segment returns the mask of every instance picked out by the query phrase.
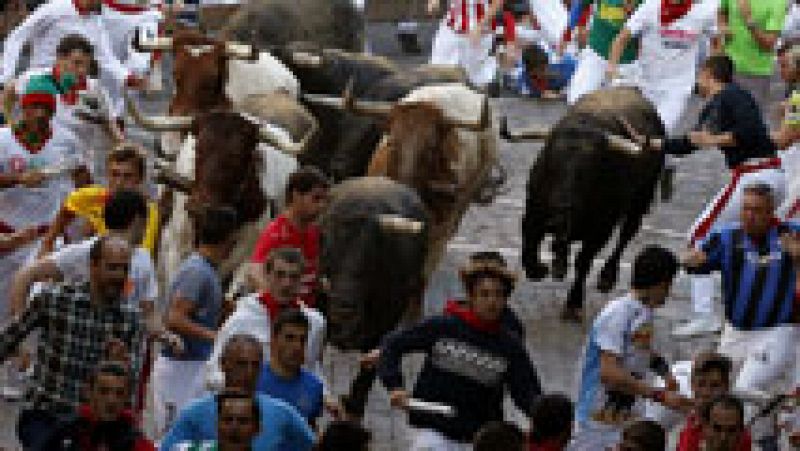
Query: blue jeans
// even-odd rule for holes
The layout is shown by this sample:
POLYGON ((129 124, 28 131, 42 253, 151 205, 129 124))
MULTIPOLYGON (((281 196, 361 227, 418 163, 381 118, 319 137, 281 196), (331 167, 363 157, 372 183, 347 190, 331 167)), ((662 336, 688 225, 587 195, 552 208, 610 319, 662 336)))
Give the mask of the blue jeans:
POLYGON ((17 425, 17 436, 25 451, 40 451, 53 432, 58 421, 58 417, 53 413, 49 411, 40 409, 27 409, 20 412, 17 425))

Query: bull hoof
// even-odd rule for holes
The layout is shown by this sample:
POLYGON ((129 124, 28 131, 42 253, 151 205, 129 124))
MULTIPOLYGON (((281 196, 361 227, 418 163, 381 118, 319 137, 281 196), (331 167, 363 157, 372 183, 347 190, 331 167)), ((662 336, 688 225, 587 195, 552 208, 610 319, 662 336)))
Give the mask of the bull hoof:
POLYGON ((583 309, 580 307, 573 307, 565 306, 561 313, 561 320, 565 322, 582 323, 583 319, 583 309))
POLYGON ((527 278, 533 281, 539 281, 547 277, 549 272, 549 268, 541 262, 538 262, 530 265, 526 265, 525 269, 527 278))

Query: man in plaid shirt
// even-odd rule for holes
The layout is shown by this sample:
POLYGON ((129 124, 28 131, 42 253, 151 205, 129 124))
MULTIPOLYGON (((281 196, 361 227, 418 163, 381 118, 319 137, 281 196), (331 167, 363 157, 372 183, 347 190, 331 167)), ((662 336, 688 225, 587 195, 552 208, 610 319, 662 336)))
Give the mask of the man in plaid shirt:
POLYGON ((36 449, 52 429, 59 417, 67 414, 77 408, 87 380, 99 360, 111 360, 127 362, 132 378, 139 368, 137 352, 142 328, 138 309, 122 302, 131 254, 130 244, 120 238, 108 236, 98 239, 90 251, 90 280, 86 282, 48 286, 34 297, 27 309, 0 333, 0 362, 14 353, 18 345, 35 329, 40 330, 34 376, 25 398, 25 408, 20 414, 18 426, 19 439, 25 449, 36 449))

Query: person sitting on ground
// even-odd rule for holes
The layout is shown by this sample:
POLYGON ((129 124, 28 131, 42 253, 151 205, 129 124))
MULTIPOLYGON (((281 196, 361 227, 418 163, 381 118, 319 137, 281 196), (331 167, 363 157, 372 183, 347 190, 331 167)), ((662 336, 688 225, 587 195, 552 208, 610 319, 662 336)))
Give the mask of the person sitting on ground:
POLYGON ((644 399, 650 399, 673 408, 689 405, 689 400, 676 393, 652 386, 645 378, 649 370, 663 377, 669 377, 669 365, 653 348, 653 310, 662 307, 666 302, 678 265, 677 259, 673 253, 659 246, 648 246, 638 254, 634 262, 630 293, 607 304, 595 319, 590 332, 586 348, 576 414, 577 432, 573 441, 575 449, 603 449, 618 442, 624 424, 643 415, 644 399))
POLYGON ((268 362, 264 365, 258 380, 256 391, 284 401, 296 408, 306 419, 312 427, 316 427, 317 419, 322 415, 323 399, 323 382, 316 376, 301 367, 305 361, 307 337, 309 332, 309 322, 306 316, 301 310, 291 309, 279 313, 272 325, 272 338, 269 344, 270 350, 268 362))
POLYGON ((500 421, 493 421, 482 427, 476 434, 473 444, 473 451, 523 451, 525 448, 525 437, 519 427, 511 423, 500 421))
POLYGON ((475 433, 489 421, 503 420, 503 400, 506 390, 520 410, 530 416, 533 399, 542 392, 536 372, 523 343, 505 330, 501 322, 501 316, 516 282, 515 274, 495 262, 470 263, 460 271, 468 299, 468 307, 453 314, 433 317, 409 328, 395 332, 385 339, 380 354, 377 371, 380 378, 389 391, 392 405, 399 408, 408 408, 409 394, 404 388, 401 367, 402 355, 413 352, 424 352, 426 357, 413 392, 414 397, 425 401, 444 404, 454 408, 454 418, 426 412, 411 411, 408 422, 418 430, 412 449, 451 447, 461 449, 473 440, 475 433))
POLYGON ((128 375, 137 375, 139 370, 139 352, 143 328, 139 310, 124 301, 123 289, 128 279, 128 270, 132 252, 128 241, 116 236, 105 236, 94 242, 90 248, 89 281, 49 285, 35 295, 25 310, 5 327, 0 335, 0 362, 16 351, 20 343, 36 329, 40 331, 33 379, 25 396, 26 406, 20 413, 17 430, 20 441, 25 449, 37 449, 61 416, 72 412, 78 407, 87 379, 101 359, 122 360, 126 362, 128 375))
POLYGON ((647 420, 641 420, 629 424, 623 430, 621 436, 621 440, 617 447, 617 451, 666 451, 666 435, 664 429, 657 423, 647 420))
POLYGON ((573 410, 573 404, 569 398, 562 394, 547 394, 539 397, 535 402, 531 418, 530 451, 560 451, 565 450, 572 436, 573 410))
POLYGON ((126 408, 131 398, 131 384, 127 367, 120 362, 106 361, 98 364, 87 383, 87 403, 81 405, 69 419, 59 422, 46 444, 40 449, 50 451, 82 451, 106 449, 117 451, 154 451, 155 447, 136 426, 136 420, 131 411, 126 408))
MULTIPOLYGON (((260 341, 249 335, 234 335, 227 341, 222 352, 221 367, 224 374, 224 391, 237 391, 249 396, 255 396, 260 413, 260 431, 253 439, 253 448, 259 451, 306 451, 312 449, 314 434, 307 422, 296 409, 284 402, 262 393, 256 393, 256 384, 261 370, 264 364, 260 341)), ((218 439, 217 423, 218 399, 213 395, 206 395, 192 402, 180 412, 169 430, 160 442, 159 451, 172 451, 176 445, 186 441, 193 443, 218 439)))
POLYGON ((257 399, 251 394, 232 391, 226 391, 215 396, 217 407, 217 415, 219 419, 216 425, 218 439, 193 442, 185 442, 177 444, 170 450, 174 451, 256 451, 261 449, 254 445, 254 440, 260 433, 259 425, 263 424, 257 399))
POLYGON ((330 423, 324 433, 315 451, 369 451, 371 436, 371 432, 356 422, 339 420, 330 423))

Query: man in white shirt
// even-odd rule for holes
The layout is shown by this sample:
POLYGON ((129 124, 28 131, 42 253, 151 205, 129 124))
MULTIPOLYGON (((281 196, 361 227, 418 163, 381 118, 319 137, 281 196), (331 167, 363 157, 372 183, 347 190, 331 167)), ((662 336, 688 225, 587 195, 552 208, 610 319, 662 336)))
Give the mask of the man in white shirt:
POLYGON ((0 75, 0 85, 16 77, 21 52, 26 42, 31 44, 30 68, 53 68, 56 58, 56 49, 62 38, 71 34, 79 34, 88 39, 95 49, 95 56, 102 75, 108 76, 118 86, 138 87, 142 85, 142 79, 126 68, 113 53, 108 33, 99 15, 101 0, 51 0, 35 10, 7 36, 3 46, 3 66, 0 75))
POLYGON ((302 286, 301 280, 304 269, 304 259, 299 249, 286 247, 273 249, 269 254, 264 264, 266 285, 270 289, 260 294, 254 294, 239 300, 235 310, 218 331, 211 356, 208 361, 209 383, 213 385, 220 385, 221 371, 219 365, 219 359, 228 339, 236 334, 246 334, 254 336, 262 343, 265 359, 269 357, 271 336, 271 323, 282 310, 297 308, 304 313, 309 323, 308 339, 306 350, 305 368, 322 378, 321 358, 323 350, 325 321, 320 312, 303 304, 298 297, 302 286))
POLYGON ((710 35, 715 26, 719 0, 645 0, 628 20, 612 45, 607 72, 610 78, 615 77, 618 71, 618 64, 623 50, 632 37, 640 37, 640 51, 638 61, 641 70, 638 84, 643 93, 655 106, 664 124, 668 134, 673 133, 685 109, 694 87, 698 57, 704 37, 710 35))

